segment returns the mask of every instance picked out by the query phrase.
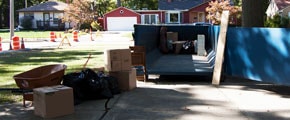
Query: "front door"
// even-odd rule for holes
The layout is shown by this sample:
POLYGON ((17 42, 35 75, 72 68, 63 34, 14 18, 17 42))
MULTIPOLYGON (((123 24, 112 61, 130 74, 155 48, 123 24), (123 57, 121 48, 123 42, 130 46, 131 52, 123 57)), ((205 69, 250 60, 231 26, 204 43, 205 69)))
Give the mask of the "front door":
POLYGON ((49 13, 43 13, 43 22, 44 20, 43 25, 46 27, 50 26, 49 25, 50 16, 49 13))

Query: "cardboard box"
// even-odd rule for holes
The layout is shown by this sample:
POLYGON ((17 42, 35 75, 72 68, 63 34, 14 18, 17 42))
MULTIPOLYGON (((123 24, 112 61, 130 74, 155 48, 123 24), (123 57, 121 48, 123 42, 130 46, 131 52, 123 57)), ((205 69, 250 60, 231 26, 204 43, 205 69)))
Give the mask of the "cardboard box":
POLYGON ((73 90, 72 88, 61 85, 58 85, 54 86, 37 88, 33 89, 33 97, 34 113, 35 115, 40 116, 44 118, 52 118, 61 116, 71 114, 74 112, 73 90))
POLYGON ((106 70, 111 71, 126 71, 131 69, 131 64, 132 66, 131 61, 132 63, 131 57, 131 53, 130 49, 109 49, 104 52, 105 58, 105 62, 106 70))
POLYGON ((167 32, 167 40, 172 40, 174 43, 174 41, 178 41, 178 32, 167 32))
POLYGON ((135 68, 131 68, 131 70, 127 71, 121 71, 113 72, 109 72, 109 76, 110 75, 117 78, 118 79, 119 87, 122 91, 128 91, 133 89, 136 88, 136 70, 135 68))
POLYGON ((116 61, 113 60, 108 62, 111 62, 106 64, 105 65, 106 69, 109 71, 122 71, 122 63, 121 62, 123 61, 119 60, 114 60, 116 61))

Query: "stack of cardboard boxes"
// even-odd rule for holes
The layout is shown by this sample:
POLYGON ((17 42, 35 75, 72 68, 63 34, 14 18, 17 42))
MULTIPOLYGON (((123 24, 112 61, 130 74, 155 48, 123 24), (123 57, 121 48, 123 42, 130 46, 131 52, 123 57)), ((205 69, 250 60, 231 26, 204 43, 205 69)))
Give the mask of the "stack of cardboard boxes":
POLYGON ((119 87, 122 91, 128 91, 133 89, 136 88, 136 69, 132 67, 131 52, 131 50, 129 49, 109 49, 104 51, 105 63, 105 67, 109 74, 110 75, 117 78, 118 79, 119 87))

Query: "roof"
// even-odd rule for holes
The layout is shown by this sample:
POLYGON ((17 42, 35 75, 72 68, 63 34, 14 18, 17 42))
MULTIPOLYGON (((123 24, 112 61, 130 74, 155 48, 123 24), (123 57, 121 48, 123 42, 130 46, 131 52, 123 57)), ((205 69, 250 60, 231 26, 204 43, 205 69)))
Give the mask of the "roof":
POLYGON ((161 10, 186 10, 194 7, 209 1, 210 0, 158 0, 158 9, 161 10))
POLYGON ((62 2, 54 1, 46 1, 48 2, 41 3, 37 5, 32 6, 30 7, 17 10, 19 12, 37 12, 52 11, 64 11, 65 8, 68 7, 68 4, 62 2))
POLYGON ((132 10, 125 7, 119 7, 111 11, 104 14, 104 16, 106 16, 111 13, 115 12, 115 11, 124 9, 129 11, 135 14, 140 15, 140 14, 132 10))
POLYGON ((276 4, 279 10, 281 10, 289 6, 290 6, 290 0, 274 0, 274 1, 276 4))

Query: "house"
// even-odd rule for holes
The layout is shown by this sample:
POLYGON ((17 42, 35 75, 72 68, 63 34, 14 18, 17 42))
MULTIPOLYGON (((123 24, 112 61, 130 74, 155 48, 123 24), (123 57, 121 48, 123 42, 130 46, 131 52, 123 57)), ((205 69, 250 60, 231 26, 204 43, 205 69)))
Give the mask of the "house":
POLYGON ((134 30, 133 25, 136 24, 185 24, 197 22, 208 22, 206 19, 206 13, 205 9, 208 5, 209 0, 159 0, 158 3, 158 10, 148 10, 145 8, 142 10, 131 10, 124 7, 120 7, 104 15, 104 29, 107 30, 111 31, 126 30, 134 30))
POLYGON ((268 17, 272 17, 277 14, 282 16, 287 17, 287 15, 290 19, 290 1, 288 0, 271 0, 269 5, 266 11, 266 13, 268 17))
POLYGON ((164 11, 163 18, 164 18, 162 22, 162 23, 177 24, 185 23, 204 22, 208 22, 206 19, 207 12, 206 11, 206 6, 207 8, 209 4, 208 4, 210 0, 159 0, 158 3, 158 10, 160 10, 164 11))
POLYGON ((68 4, 62 2, 56 1, 47 1, 30 7, 17 10, 17 11, 19 14, 19 25, 23 24, 21 22, 21 20, 25 17, 31 17, 32 19, 32 28, 35 29, 45 29, 62 30, 66 29, 71 28, 70 24, 68 23, 62 23, 61 19, 64 13, 64 9, 69 6, 68 5, 68 4))
POLYGON ((141 22, 140 18, 140 14, 132 10, 128 9, 124 7, 120 7, 116 9, 105 14, 104 15, 104 29, 110 31, 132 31, 134 30, 133 26, 135 25, 133 24, 140 24, 141 22))

